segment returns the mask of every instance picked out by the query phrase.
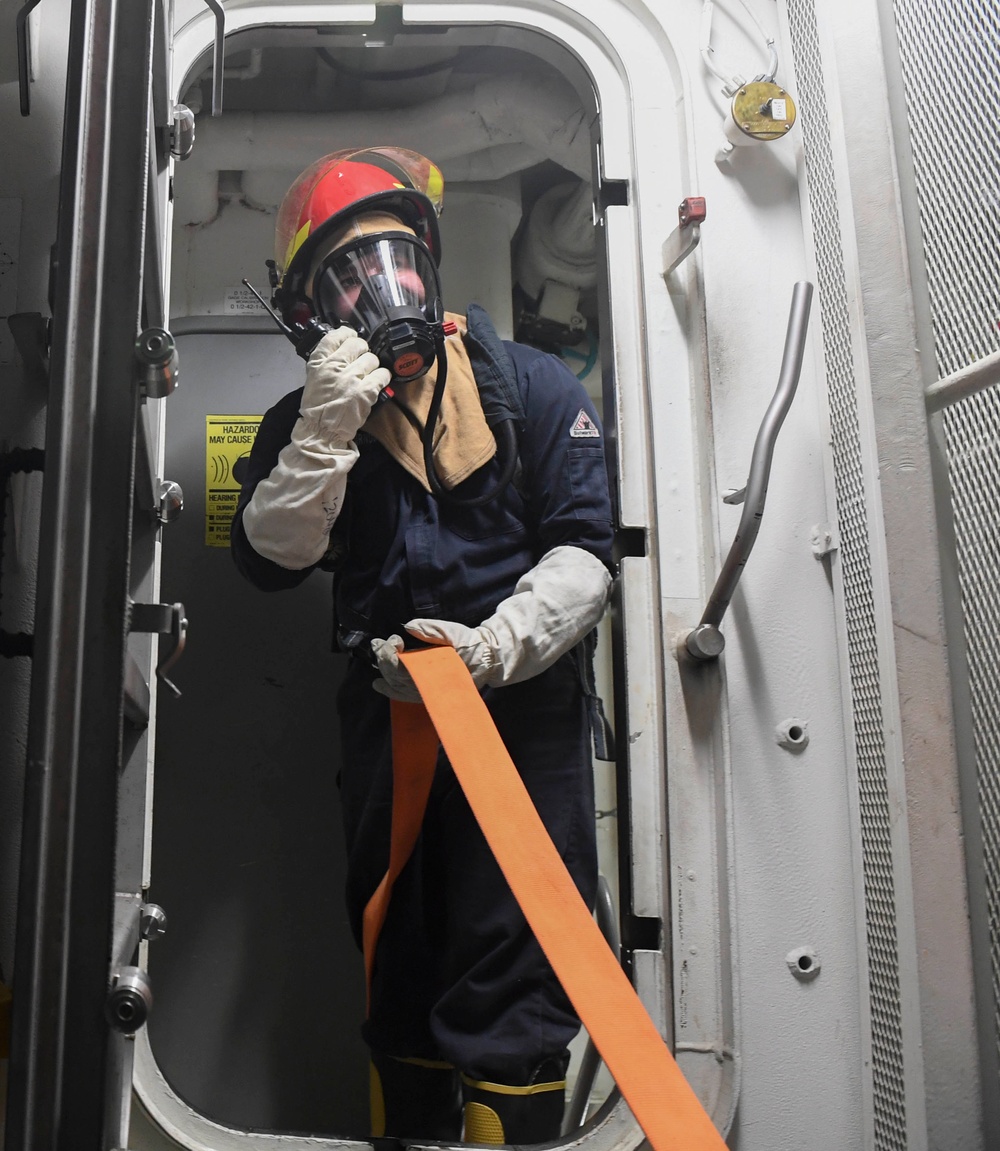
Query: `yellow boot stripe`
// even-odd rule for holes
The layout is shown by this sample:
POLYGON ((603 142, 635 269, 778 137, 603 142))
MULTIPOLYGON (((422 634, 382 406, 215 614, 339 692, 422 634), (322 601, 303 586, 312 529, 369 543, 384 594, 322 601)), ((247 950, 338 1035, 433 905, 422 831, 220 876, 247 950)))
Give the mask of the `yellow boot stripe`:
POLYGON ((386 1117, 384 1095, 380 1076, 375 1064, 370 1062, 370 1113, 371 1133, 372 1137, 381 1137, 385 1135, 386 1123, 386 1117))
POLYGON ((464 1084, 475 1089, 502 1095, 519 1096, 526 1096, 555 1091, 566 1090, 566 1080, 554 1081, 523 1086, 516 1086, 485 1081, 476 1081, 463 1074, 461 1077, 464 1084))
POLYGON ((472 1101, 465 1104, 464 1114, 465 1122, 463 1141, 470 1143, 501 1145, 506 1142, 502 1122, 497 1112, 484 1104, 472 1101))

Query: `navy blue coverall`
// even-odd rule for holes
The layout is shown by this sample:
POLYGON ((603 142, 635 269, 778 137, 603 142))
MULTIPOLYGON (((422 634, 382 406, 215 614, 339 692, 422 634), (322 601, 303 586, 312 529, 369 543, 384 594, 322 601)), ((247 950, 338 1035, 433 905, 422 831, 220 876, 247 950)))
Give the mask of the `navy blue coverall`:
MULTIPOLYGON (((342 722, 341 798, 348 853, 347 900, 352 927, 360 942, 362 912, 387 867, 391 802, 391 756, 388 700, 371 688, 370 638, 402 635, 410 618, 439 618, 478 627, 545 553, 563 544, 588 550, 612 570, 612 517, 598 414, 578 381, 558 359, 524 346, 500 341, 482 309, 470 309, 468 347, 475 376, 499 371, 520 390, 525 416, 520 438, 519 474, 500 497, 480 507, 466 508, 432 498, 369 434, 358 433, 359 458, 350 473, 343 511, 332 535, 339 645, 352 653, 337 703, 342 722)), ((378 945, 366 1042, 383 1055, 448 1061, 475 1079, 526 1084, 534 1068, 562 1052, 579 1027, 579 1021, 523 918, 442 753, 418 847, 397 882, 378 945)), ((597 871, 588 693, 581 645, 531 681, 483 691, 483 697, 552 839, 588 905, 593 905, 597 871)), ((286 396, 265 415, 254 444, 232 531, 233 556, 242 574, 266 591, 294 586, 310 573, 285 569, 255 553, 242 528, 243 509, 292 436, 302 389, 286 396)), ((469 498, 494 486, 502 464, 494 458, 461 484, 455 494, 469 498)))

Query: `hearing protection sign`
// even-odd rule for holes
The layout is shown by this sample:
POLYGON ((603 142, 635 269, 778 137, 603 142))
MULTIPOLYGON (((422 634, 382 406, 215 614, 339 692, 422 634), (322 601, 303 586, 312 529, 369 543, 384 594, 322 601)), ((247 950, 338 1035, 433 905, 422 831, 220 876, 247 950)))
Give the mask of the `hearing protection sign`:
POLYGON ((236 510, 240 489, 249 461, 250 452, 262 415, 206 415, 206 490, 205 513, 205 545, 209 547, 229 547, 231 522, 236 510))

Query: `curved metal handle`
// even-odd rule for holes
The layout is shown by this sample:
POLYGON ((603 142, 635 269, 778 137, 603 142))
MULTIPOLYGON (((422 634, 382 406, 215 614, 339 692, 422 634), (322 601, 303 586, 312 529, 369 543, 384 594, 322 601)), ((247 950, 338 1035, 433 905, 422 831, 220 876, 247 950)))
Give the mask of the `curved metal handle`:
POLYGON ((204 0, 215 16, 216 30, 214 47, 213 66, 212 117, 219 117, 222 113, 222 103, 224 60, 225 22, 225 11, 221 0, 204 0))
POLYGON ((724 638, 719 628, 756 539, 763 513, 772 458, 778 433, 793 400, 801 372, 813 287, 810 282, 800 281, 794 287, 778 385, 766 412, 755 442, 745 494, 744 507, 736 535, 698 625, 686 638, 685 646, 694 659, 705 660, 717 658, 724 647, 724 638))
POLYGON ((181 690, 169 679, 167 674, 183 654, 186 644, 188 624, 183 604, 177 603, 170 606, 171 616, 171 626, 170 633, 174 642, 172 649, 167 655, 156 667, 156 674, 158 678, 173 694, 177 699, 182 695, 181 690))
POLYGON ((157 665, 156 676, 177 698, 183 694, 166 675, 183 654, 186 643, 188 624, 183 603, 155 604, 132 603, 131 608, 130 631, 172 636, 173 646, 157 665))

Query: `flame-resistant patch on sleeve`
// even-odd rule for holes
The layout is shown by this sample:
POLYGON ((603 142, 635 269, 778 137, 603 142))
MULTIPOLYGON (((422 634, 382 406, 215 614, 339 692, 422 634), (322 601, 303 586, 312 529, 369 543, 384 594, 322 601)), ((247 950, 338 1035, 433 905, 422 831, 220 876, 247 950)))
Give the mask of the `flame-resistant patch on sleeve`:
POLYGON ((600 438, 600 432, 597 426, 589 416, 585 410, 581 408, 569 431, 569 435, 573 438, 600 438))

